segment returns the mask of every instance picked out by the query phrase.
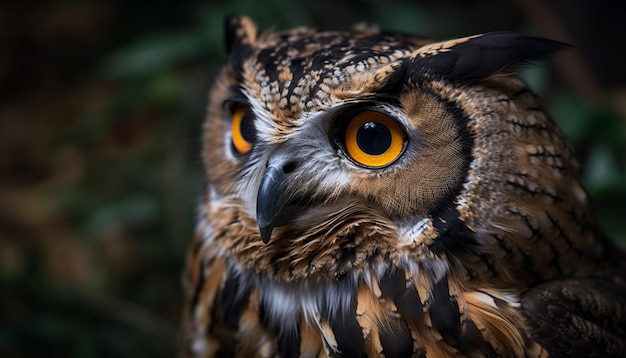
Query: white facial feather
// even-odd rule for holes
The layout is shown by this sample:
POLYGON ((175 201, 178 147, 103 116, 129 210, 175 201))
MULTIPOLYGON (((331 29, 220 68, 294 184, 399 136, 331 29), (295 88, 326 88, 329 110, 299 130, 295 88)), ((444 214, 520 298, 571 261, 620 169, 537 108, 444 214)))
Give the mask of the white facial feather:
POLYGON ((295 197, 302 193, 308 196, 312 192, 338 192, 350 182, 350 172, 344 167, 343 159, 330 142, 329 135, 329 111, 308 114, 309 118, 304 118, 294 121, 296 125, 289 134, 280 134, 276 126, 262 106, 258 99, 249 96, 249 102, 256 118, 255 125, 257 132, 257 148, 252 151, 246 165, 241 172, 236 189, 244 203, 244 208, 252 218, 256 215, 256 201, 258 189, 270 159, 274 160, 280 157, 279 153, 283 153, 283 157, 290 157, 299 164, 291 176, 291 181, 302 185, 294 185, 290 194, 295 197), (314 186, 318 190, 311 190, 314 186))

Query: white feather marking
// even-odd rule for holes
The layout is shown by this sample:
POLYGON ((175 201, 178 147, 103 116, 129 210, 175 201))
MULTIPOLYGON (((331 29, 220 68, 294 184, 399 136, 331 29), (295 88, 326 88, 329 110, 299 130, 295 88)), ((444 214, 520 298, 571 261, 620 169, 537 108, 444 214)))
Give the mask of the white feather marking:
POLYGON ((194 337, 190 345, 190 349, 194 354, 194 356, 204 356, 207 351, 207 345, 204 338, 204 337, 199 336, 201 337, 194 337))
POLYGON ((215 232, 215 228, 213 226, 207 219, 204 214, 201 214, 199 219, 197 221, 196 228, 196 232, 202 233, 201 234, 200 239, 201 243, 206 241, 213 236, 215 232))
POLYGON ((491 295, 485 294, 487 293, 476 291, 478 292, 472 292, 471 294, 476 300, 484 303, 494 308, 498 308, 493 297, 491 295))
POLYGON ((498 308, 495 300, 496 298, 500 300, 505 302, 510 307, 516 308, 520 306, 519 299, 518 295, 514 293, 507 291, 495 290, 489 289, 480 291, 476 291, 469 293, 471 295, 477 300, 482 302, 494 308, 498 308))
POLYGON ((514 307, 516 308, 521 306, 519 295, 515 293, 507 291, 498 291, 499 295, 501 295, 508 304, 509 306, 514 307))
POLYGON ((214 187, 210 187, 209 190, 209 199, 211 203, 211 206, 217 207, 222 205, 223 197, 216 191, 214 187))
POLYGON ((259 99, 252 95, 246 95, 248 102, 253 113, 255 117, 255 127, 257 131, 257 136, 258 140, 264 140, 270 138, 276 138, 277 136, 275 125, 266 109, 264 108, 263 103, 259 99))
POLYGON ((416 259, 412 255, 406 254, 405 254, 398 256, 399 266, 404 267, 405 267, 408 272, 410 277, 417 277, 420 273, 420 264, 414 260, 416 259))
POLYGON ((226 159, 233 163, 236 163, 240 160, 233 154, 232 145, 232 131, 230 125, 229 125, 227 130, 224 131, 223 148, 223 152, 226 159))
POLYGON ((449 270, 447 261, 440 259, 435 258, 431 258, 427 256, 423 256, 421 263, 425 271, 429 273, 433 283, 436 283, 445 278, 449 270))
POLYGON ((399 246, 409 245, 418 242, 420 237, 425 230, 429 228, 431 224, 431 220, 427 217, 422 217, 420 218, 411 218, 411 220, 406 220, 400 223, 398 230, 398 235, 401 239, 399 246))
POLYGON ((264 278, 258 278, 258 284, 261 302, 265 308, 270 325, 281 326, 288 330, 296 329, 298 318, 301 314, 307 324, 317 326, 322 332, 320 319, 321 315, 334 317, 341 312, 347 312, 352 302, 353 297, 351 293, 356 290, 356 274, 345 278, 340 282, 329 282, 312 285, 283 283, 264 278), (321 311, 326 308, 326 312, 321 311))

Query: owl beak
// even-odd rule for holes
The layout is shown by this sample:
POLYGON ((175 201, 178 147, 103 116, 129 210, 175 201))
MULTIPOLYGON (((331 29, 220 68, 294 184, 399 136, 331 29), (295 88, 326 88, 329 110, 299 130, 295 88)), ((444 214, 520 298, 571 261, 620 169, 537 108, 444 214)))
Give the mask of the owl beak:
POLYGON ((257 198, 257 210, 256 215, 261 237, 264 243, 268 244, 274 227, 284 225, 286 220, 285 209, 287 203, 288 180, 288 175, 282 167, 278 166, 269 166, 266 170, 260 185, 257 198))

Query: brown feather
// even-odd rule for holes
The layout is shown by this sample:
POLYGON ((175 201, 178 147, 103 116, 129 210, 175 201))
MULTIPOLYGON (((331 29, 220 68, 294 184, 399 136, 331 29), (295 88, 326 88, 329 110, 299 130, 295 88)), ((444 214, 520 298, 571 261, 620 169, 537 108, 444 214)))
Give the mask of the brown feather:
POLYGON ((537 98, 509 66, 543 58, 564 45, 553 41, 505 33, 477 35, 435 43, 411 35, 381 32, 374 28, 343 32, 300 28, 257 35, 255 23, 242 17, 227 21, 228 62, 211 90, 203 135, 206 182, 201 201, 197 231, 189 251, 186 270, 186 305, 183 316, 183 356, 276 356, 337 357, 342 355, 439 357, 472 356, 544 357, 577 354, 618 356, 626 350, 626 258, 605 239, 591 214, 572 148, 537 98), (385 165, 369 167, 349 154, 345 132, 353 117, 371 110, 394 122, 401 130, 402 151, 385 165), (250 152, 237 151, 232 142, 237 107, 247 110, 250 152), (257 209, 271 226, 261 239, 257 209), (261 183, 270 187, 271 198, 259 194, 261 183))

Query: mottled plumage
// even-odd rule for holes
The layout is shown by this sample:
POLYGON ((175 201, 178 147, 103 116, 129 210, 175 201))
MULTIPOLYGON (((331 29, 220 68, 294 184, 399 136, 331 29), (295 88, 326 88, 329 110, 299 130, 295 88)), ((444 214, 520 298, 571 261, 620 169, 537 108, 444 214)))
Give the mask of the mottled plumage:
POLYGON ((302 28, 257 36, 256 26, 245 17, 228 20, 226 39, 229 60, 211 93, 203 139, 206 180, 195 238, 187 262, 183 349, 184 356, 289 357, 363 356, 408 357, 482 356, 537 357, 578 355, 621 356, 626 352, 626 259, 604 239, 589 210, 587 197, 578 180, 578 166, 570 145, 529 88, 515 76, 511 66, 547 57, 565 45, 554 41, 506 33, 485 34, 436 43, 412 36, 369 29, 341 32, 302 28))

